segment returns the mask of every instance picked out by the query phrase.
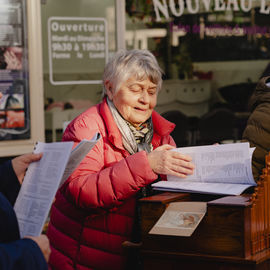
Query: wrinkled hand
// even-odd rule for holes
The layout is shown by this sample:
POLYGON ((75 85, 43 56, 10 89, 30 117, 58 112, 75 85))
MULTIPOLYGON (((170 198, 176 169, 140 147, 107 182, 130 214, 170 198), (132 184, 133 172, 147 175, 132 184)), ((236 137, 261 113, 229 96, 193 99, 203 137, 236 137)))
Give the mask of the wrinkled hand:
POLYGON ((47 236, 43 234, 42 235, 34 237, 35 236, 28 236, 24 237, 27 238, 31 239, 36 242, 39 247, 41 250, 45 258, 46 262, 48 262, 50 255, 51 251, 49 241, 47 236))
POLYGON ((194 168, 194 164, 191 163, 191 157, 187 155, 184 155, 178 152, 172 151, 168 151, 174 148, 173 146, 166 144, 168 145, 163 145, 157 148, 153 151, 148 154, 148 160, 151 167, 154 172, 158 174, 163 174, 167 175, 168 174, 182 178, 184 178, 188 175, 193 174, 194 168))
POLYGON ((12 159, 12 165, 16 175, 20 183, 22 183, 26 170, 28 167, 30 163, 37 161, 41 159, 42 155, 41 153, 37 154, 36 154, 28 153, 30 154, 25 154, 12 159))

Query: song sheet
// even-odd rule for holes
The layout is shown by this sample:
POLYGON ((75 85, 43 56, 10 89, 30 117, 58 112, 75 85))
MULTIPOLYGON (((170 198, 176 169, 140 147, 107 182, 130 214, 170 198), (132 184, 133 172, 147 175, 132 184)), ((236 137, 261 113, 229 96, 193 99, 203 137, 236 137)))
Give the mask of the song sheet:
POLYGON ((100 138, 100 134, 98 133, 96 133, 91 140, 88 140, 84 139, 73 149, 71 153, 65 170, 59 186, 61 186, 64 182, 71 174, 76 168, 80 163, 88 152, 90 151, 100 138))
POLYGON ((16 201, 14 207, 18 220, 21 237, 28 235, 31 236, 36 236, 40 234, 47 217, 52 202, 57 190, 73 146, 73 142, 47 143, 38 142, 33 153, 44 153, 40 161, 31 163, 28 168, 22 185, 16 201))
POLYGON ((249 143, 235 143, 233 144, 210 145, 204 146, 199 146, 178 148, 172 150, 191 156, 195 167, 194 174, 190 175, 185 178, 179 178, 174 176, 168 175, 167 178, 168 181, 160 181, 152 185, 154 189, 187 192, 209 193, 213 194, 236 195, 240 194, 249 187, 256 186, 252 173, 251 159, 254 148, 250 148, 249 143))
POLYGON ((83 140, 72 150, 74 142, 64 142, 46 143, 38 142, 35 147, 34 153, 44 153, 40 161, 31 163, 28 168, 22 185, 16 201, 14 207, 15 212, 18 220, 21 237, 28 236, 36 236, 41 233, 48 215, 56 193, 59 187, 69 176, 79 164, 88 152, 89 152, 99 139, 99 133, 91 140, 83 140))

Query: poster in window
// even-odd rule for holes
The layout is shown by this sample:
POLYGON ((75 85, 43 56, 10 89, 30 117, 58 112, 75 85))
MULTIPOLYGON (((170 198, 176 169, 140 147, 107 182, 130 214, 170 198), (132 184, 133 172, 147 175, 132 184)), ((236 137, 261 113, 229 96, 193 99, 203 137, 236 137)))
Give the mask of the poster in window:
POLYGON ((0 101, 0 140, 10 140, 29 139, 30 135, 29 80, 27 50, 26 9, 26 5, 25 0, 0 0, 0 91, 3 96, 0 101))

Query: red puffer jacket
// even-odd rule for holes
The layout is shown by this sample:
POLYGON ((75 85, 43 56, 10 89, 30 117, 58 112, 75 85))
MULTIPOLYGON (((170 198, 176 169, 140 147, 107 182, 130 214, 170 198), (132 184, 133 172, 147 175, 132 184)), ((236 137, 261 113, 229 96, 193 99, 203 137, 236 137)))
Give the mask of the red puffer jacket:
MULTIPOLYGON (((114 121, 105 99, 101 104, 92 107, 73 120, 67 128, 63 137, 63 141, 74 141, 75 145, 83 139, 91 139, 96 132, 101 133, 101 138, 57 193, 51 212, 51 218, 48 230, 48 236, 50 240, 52 252, 49 263, 52 270, 68 270, 75 269, 79 270, 94 269, 125 269, 125 258, 121 243, 130 240, 131 236, 135 212, 135 195, 139 189, 153 182, 158 177, 150 168, 145 150, 131 155, 123 148, 121 135, 114 121)), ((169 135, 175 125, 162 118, 158 113, 153 112, 152 116, 154 131, 152 143, 154 148, 164 144, 175 145, 173 139, 169 135)))

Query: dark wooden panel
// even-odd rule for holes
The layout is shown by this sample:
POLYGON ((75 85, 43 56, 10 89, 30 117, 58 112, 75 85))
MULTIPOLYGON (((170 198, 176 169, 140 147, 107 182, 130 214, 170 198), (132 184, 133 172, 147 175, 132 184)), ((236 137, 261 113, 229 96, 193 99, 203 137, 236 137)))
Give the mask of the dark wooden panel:
POLYGON ((249 259, 239 259, 221 256, 208 256, 196 255, 181 253, 155 252, 151 252, 147 251, 142 254, 144 258, 143 262, 145 270, 155 269, 156 270, 181 270, 179 269, 190 270, 206 269, 211 270, 269 270, 270 268, 269 252, 263 254, 263 260, 261 260, 256 256, 249 259))
MULTIPOLYGON (((155 251, 165 251, 172 252, 176 251, 198 253, 212 255, 219 255, 241 257, 245 257, 250 255, 250 239, 245 239, 246 235, 250 235, 247 232, 249 229, 245 221, 249 219, 249 214, 248 207, 243 207, 243 204, 234 206, 230 203, 227 207, 224 202, 221 204, 215 203, 207 205, 207 213, 191 237, 187 237, 158 235, 147 234, 165 210, 167 203, 152 203, 151 200, 147 203, 141 204, 143 244, 143 249, 155 251)), ((183 198, 177 198, 177 200, 182 199, 186 200, 187 196, 183 198)))

